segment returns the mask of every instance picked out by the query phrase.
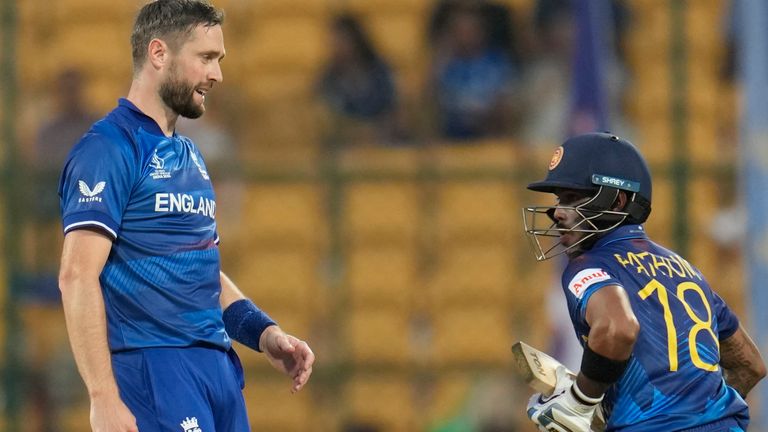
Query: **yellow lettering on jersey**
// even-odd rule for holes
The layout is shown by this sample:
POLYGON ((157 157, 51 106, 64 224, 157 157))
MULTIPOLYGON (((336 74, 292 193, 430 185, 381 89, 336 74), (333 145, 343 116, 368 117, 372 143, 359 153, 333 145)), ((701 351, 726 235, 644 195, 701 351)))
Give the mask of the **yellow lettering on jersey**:
POLYGON ((638 258, 640 258, 640 259, 648 264, 648 270, 646 270, 646 274, 650 273, 651 278, 656 276, 656 271, 655 267, 648 262, 649 261, 647 257, 649 256, 653 256, 654 255, 648 252, 644 252, 637 254, 638 258))
POLYGON ((624 267, 626 268, 631 263, 627 260, 623 259, 621 255, 619 254, 614 254, 614 256, 619 263, 624 267))
POLYGON ((636 267, 637 273, 645 273, 645 275, 650 277, 650 276, 647 270, 642 263, 641 259, 638 255, 631 252, 630 251, 627 255, 627 256, 630 262, 636 267))
POLYGON ((632 267, 639 273, 643 273, 650 278, 662 275, 672 278, 676 276, 681 277, 696 278, 702 281, 702 276, 696 271, 690 263, 678 255, 666 256, 657 255, 649 252, 633 253, 635 252, 627 252, 626 255, 614 254, 614 258, 625 268, 632 267))
POLYGON ((691 278, 695 277, 702 281, 701 275, 696 272, 690 264, 690 263, 678 255, 673 255, 672 259, 678 262, 683 269, 687 276, 691 278))
POLYGON ((659 270, 659 273, 664 274, 671 278, 672 276, 672 270, 668 262, 669 260, 668 258, 659 256, 651 253, 653 267, 657 270, 659 270), (666 268, 666 274, 661 270, 666 268))
POLYGON ((665 261, 668 265, 671 270, 678 276, 681 277, 685 277, 686 275, 683 266, 679 261, 669 257, 663 257, 665 261))

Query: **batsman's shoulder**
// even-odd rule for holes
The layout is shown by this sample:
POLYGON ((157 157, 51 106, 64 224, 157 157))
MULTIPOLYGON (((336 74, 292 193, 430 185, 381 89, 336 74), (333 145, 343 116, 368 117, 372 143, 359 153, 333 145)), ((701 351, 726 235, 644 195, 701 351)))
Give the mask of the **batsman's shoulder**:
POLYGON ((597 255, 584 254, 572 260, 571 260, 563 273, 562 280, 562 284, 565 291, 571 293, 577 298, 582 298, 589 288, 595 288, 606 284, 616 280, 610 261, 603 256, 597 255))
POLYGON ((590 251, 568 261, 568 263, 563 273, 563 280, 569 280, 574 276, 579 273, 589 269, 601 269, 606 271, 610 271, 613 263, 611 259, 605 255, 592 253, 590 251))

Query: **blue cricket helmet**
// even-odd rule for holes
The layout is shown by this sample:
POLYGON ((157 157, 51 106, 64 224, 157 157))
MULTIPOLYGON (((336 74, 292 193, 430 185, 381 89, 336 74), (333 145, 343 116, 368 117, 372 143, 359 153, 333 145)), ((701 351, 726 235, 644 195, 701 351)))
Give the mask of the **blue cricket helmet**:
POLYGON ((535 206, 523 208, 524 228, 534 247, 537 259, 542 260, 564 253, 574 253, 589 247, 599 237, 625 223, 640 224, 646 221, 651 211, 652 186, 650 173, 644 158, 631 143, 610 133, 589 133, 572 137, 555 150, 545 180, 528 184, 528 189, 539 192, 555 193, 561 189, 583 191, 588 198, 574 206, 535 206), (580 221, 576 226, 565 228, 558 226, 554 216, 557 208, 566 208, 579 213, 580 221), (544 245, 541 240, 545 237, 556 238, 567 232, 581 232, 583 237, 576 243, 564 248, 556 241, 551 245, 544 245), (621 191, 625 192, 628 198, 623 208, 619 209, 615 207, 621 191))
POLYGON ((596 190, 602 186, 612 187, 630 192, 635 192, 650 203, 652 198, 652 184, 650 172, 644 159, 635 146, 628 141, 608 133, 589 133, 572 137, 556 150, 550 163, 545 180, 528 184, 528 189, 540 192, 553 192, 557 189, 596 190))

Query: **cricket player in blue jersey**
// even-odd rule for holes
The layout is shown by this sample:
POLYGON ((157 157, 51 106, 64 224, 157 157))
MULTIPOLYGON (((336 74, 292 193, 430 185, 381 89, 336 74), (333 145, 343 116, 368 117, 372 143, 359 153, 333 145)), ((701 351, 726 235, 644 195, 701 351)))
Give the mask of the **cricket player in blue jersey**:
POLYGON ((554 206, 524 208, 525 229, 540 261, 565 252, 569 260, 561 280, 574 330, 584 349, 580 370, 575 378, 559 369, 557 388, 551 396, 534 395, 528 403, 528 415, 540 430, 564 432, 587 431, 598 408, 606 418, 606 430, 627 432, 718 431, 745 431, 750 420, 745 396, 767 372, 758 349, 722 298, 712 290, 701 272, 681 256, 651 241, 642 227, 651 212, 651 176, 643 157, 630 142, 607 133, 592 133, 572 137, 554 151, 545 180, 528 185, 532 191, 552 193, 558 198, 554 206))
POLYGON ((201 0, 160 0, 146 4, 137 15, 131 38, 135 74, 128 95, 75 145, 65 164, 59 187, 65 236, 59 280, 70 341, 79 370, 90 396, 90 421, 93 432, 121 432, 134 431, 237 432, 250 430, 242 394, 243 374, 239 361, 231 346, 233 339, 264 353, 269 362, 292 379, 291 391, 299 391, 310 377, 315 356, 305 342, 285 333, 221 272, 216 225, 216 200, 204 159, 193 142, 175 132, 177 117, 199 118, 205 111, 205 99, 216 83, 223 81, 220 63, 225 54, 222 29, 223 12, 201 0))

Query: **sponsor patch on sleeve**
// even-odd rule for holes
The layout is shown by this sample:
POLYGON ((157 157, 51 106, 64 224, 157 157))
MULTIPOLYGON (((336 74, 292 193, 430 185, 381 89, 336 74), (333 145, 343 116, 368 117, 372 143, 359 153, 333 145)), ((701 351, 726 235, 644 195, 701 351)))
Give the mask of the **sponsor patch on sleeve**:
POLYGON ((587 289, 594 284, 600 282, 610 279, 611 277, 606 271, 600 268, 587 268, 577 273, 571 280, 568 285, 568 289, 578 298, 581 298, 587 289))

